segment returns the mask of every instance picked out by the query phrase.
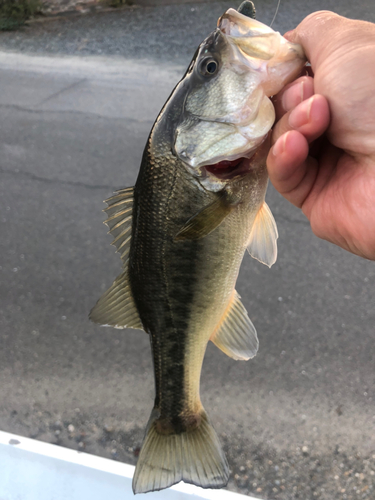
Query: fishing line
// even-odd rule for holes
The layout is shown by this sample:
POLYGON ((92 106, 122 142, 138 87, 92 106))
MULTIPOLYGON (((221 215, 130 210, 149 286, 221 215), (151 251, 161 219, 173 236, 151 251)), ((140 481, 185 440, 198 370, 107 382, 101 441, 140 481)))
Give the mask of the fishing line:
POLYGON ((273 24, 277 15, 279 8, 281 0, 278 0, 278 5, 277 3, 276 11, 273 18, 271 23, 270 26, 271 28, 273 24))

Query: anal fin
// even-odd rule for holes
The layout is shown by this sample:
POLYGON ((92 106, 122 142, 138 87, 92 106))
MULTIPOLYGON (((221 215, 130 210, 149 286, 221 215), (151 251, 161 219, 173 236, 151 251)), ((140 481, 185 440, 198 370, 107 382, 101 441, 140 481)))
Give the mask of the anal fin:
POLYGON ((118 276, 110 288, 105 292, 91 311, 89 315, 90 320, 103 326, 111 326, 117 328, 126 328, 143 329, 143 327, 132 295, 127 270, 118 276))
POLYGON ((220 323, 213 334, 210 339, 214 344, 226 354, 236 360, 247 360, 255 356, 258 350, 259 344, 255 328, 248 316, 247 312, 240 299, 238 293, 234 290, 232 298, 226 310, 220 323))

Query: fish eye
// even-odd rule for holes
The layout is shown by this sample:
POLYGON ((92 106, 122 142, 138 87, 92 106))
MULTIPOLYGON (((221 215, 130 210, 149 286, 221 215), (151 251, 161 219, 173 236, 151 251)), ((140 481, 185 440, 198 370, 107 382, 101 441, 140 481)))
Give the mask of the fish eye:
POLYGON ((215 75, 217 71, 219 66, 218 62, 212 58, 207 58, 202 61, 202 62, 200 66, 199 71, 203 76, 210 76, 215 75))

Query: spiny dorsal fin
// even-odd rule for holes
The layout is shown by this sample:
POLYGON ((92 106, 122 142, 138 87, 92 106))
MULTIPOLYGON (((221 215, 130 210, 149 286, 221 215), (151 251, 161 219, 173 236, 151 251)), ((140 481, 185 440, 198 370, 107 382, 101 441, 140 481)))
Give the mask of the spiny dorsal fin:
POLYGON ((197 240, 209 234, 220 225, 228 214, 235 208, 236 204, 229 203, 225 195, 224 194, 219 196, 216 200, 205 207, 187 221, 177 234, 174 241, 193 240, 197 240))
POLYGON ((112 285, 103 295, 91 311, 89 316, 90 320, 103 326, 111 326, 117 328, 126 328, 143 329, 143 327, 132 295, 127 270, 118 276, 112 285))
POLYGON ((108 217, 105 223, 109 228, 109 233, 113 235, 114 239, 112 245, 116 246, 116 251, 120 253, 122 259, 125 265, 127 262, 129 253, 132 228, 132 221, 133 199, 134 187, 124 189, 120 190, 113 196, 106 201, 108 207, 104 210, 107 214, 108 217))
POLYGON ((277 243, 278 233, 276 223, 272 214, 266 202, 264 202, 256 217, 251 231, 247 248, 250 255, 262 263, 270 267, 276 262, 277 256, 277 243))
POLYGON ((257 352, 259 344, 255 328, 248 316, 247 312, 240 299, 238 293, 234 290, 232 298, 226 310, 220 323, 213 334, 210 339, 216 346, 229 356, 237 360, 247 360, 255 356, 257 352))

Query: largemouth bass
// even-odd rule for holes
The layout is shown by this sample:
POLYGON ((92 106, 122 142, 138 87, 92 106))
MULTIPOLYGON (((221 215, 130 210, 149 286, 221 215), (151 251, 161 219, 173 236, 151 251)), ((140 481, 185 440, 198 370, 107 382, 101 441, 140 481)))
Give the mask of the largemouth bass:
POLYGON ((258 347, 256 331, 235 289, 236 280, 246 247, 254 258, 269 266, 275 262, 277 254, 277 228, 272 215, 264 200, 268 181, 265 163, 270 144, 269 133, 275 119, 274 108, 269 98, 298 75, 305 62, 301 47, 284 39, 278 32, 230 8, 219 20, 218 26, 200 45, 184 77, 176 87, 157 118, 147 142, 135 188, 122 189, 107 201, 108 225, 124 264, 123 271, 91 311, 90 318, 101 325, 142 329, 150 335, 155 375, 156 396, 133 480, 134 494, 166 488, 182 480, 206 488, 218 488, 227 484, 229 474, 228 465, 217 436, 201 403, 199 391, 201 369, 208 340, 234 359, 247 360, 256 354, 258 347))

